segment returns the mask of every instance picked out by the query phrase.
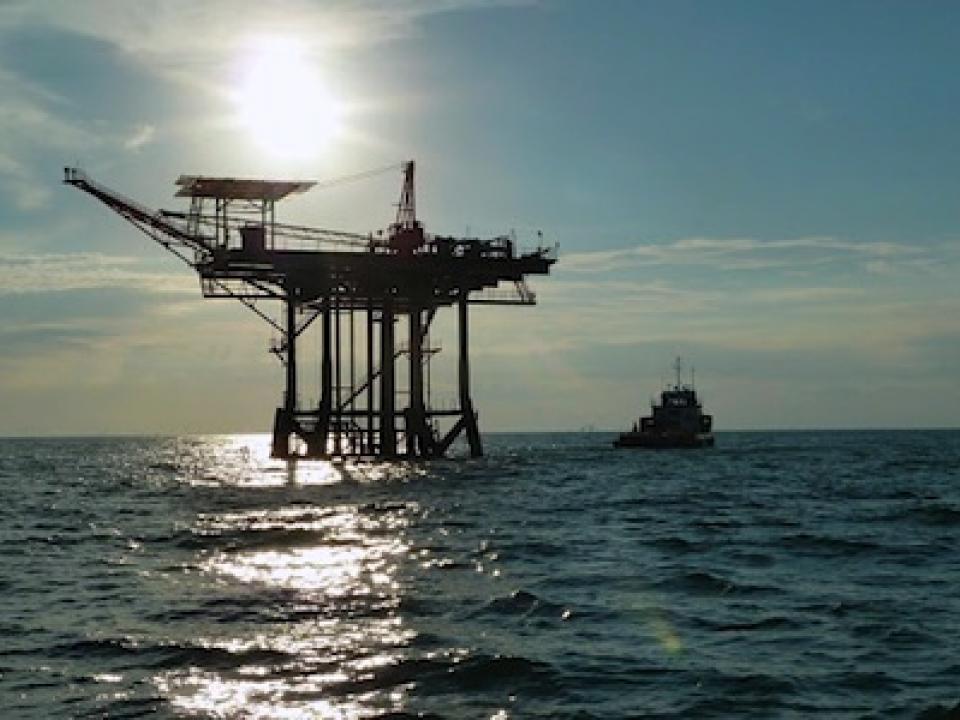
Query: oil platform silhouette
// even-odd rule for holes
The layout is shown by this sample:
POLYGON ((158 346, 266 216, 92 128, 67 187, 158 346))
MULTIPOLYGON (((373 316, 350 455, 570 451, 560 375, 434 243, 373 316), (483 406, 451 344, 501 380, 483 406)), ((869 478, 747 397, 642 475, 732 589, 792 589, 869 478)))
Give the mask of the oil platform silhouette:
MULTIPOLYGON (((457 438, 464 434, 471 456, 482 456, 482 443, 470 389, 468 307, 472 304, 533 305, 537 299, 525 282, 528 275, 547 274, 556 259, 555 248, 541 247, 520 253, 512 236, 484 240, 426 234, 416 215, 413 160, 391 168, 402 170, 402 185, 396 219, 384 233, 364 235, 281 223, 276 220, 275 203, 291 195, 305 192, 317 183, 190 176, 180 176, 176 196, 189 199, 187 211, 152 210, 94 181, 78 168, 65 168, 64 182, 92 195, 198 272, 203 297, 237 299, 274 328, 279 336, 270 348, 286 369, 283 403, 275 412, 271 455, 277 458, 434 458, 444 456, 457 438), (438 350, 429 343, 430 326, 440 307, 457 308, 458 347, 456 407, 436 410, 430 403, 430 359, 438 350), (301 407, 298 398, 298 338, 317 320, 320 324, 319 400, 316 407, 301 407), (263 309, 264 301, 281 301, 281 318, 277 321, 263 309), (397 378, 405 355, 408 375, 406 392, 398 391, 397 378), (408 333, 398 343, 398 331, 408 333)), ((366 173, 340 180, 364 178, 366 173)))

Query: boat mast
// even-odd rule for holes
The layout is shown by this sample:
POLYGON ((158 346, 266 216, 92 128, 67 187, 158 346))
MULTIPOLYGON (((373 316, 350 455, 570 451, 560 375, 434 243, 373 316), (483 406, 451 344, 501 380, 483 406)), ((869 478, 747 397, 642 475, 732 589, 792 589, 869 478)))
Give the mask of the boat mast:
POLYGON ((675 386, 677 390, 681 389, 682 385, 682 380, 681 376, 682 368, 682 364, 681 357, 677 356, 674 366, 676 373, 676 386, 675 386))

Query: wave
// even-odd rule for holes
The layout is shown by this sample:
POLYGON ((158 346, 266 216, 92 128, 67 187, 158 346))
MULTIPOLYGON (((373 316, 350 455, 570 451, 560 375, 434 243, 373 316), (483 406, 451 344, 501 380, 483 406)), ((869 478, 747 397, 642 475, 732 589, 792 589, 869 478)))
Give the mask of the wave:
POLYGON ((682 592, 694 595, 758 594, 773 592, 779 592, 779 588, 751 584, 737 583, 721 575, 703 570, 691 570, 672 575, 654 583, 653 587, 659 590, 675 592, 682 592))
POLYGON ((569 548, 564 545, 539 541, 508 542, 499 548, 500 557, 509 559, 513 558, 523 561, 538 561, 543 558, 552 558, 561 557, 569 553, 569 548))
MULTIPOLYGON (((522 689, 535 692, 552 693, 560 691, 563 685, 555 669, 546 663, 518 656, 477 654, 463 659, 456 656, 443 657, 409 658, 387 665, 375 668, 355 678, 327 685, 316 697, 325 697, 329 694, 350 695, 392 688, 415 683, 420 693, 424 695, 495 689, 499 692, 522 689)), ((296 693, 297 700, 310 699, 312 694, 296 693)))
POLYGON ((53 471, 31 470, 18 445, 0 458, 8 490, 0 527, 5 549, 0 554, 0 681, 20 692, 4 717, 179 717, 210 693, 249 693, 260 717, 287 717, 311 707, 344 706, 359 716, 395 720, 489 717, 501 708, 511 716, 535 719, 886 716, 912 720, 960 720, 953 575, 960 510, 956 470, 960 435, 888 450, 892 436, 774 435, 726 435, 715 453, 679 457, 593 451, 581 437, 570 453, 554 438, 490 439, 485 460, 428 464, 423 472, 382 470, 387 481, 224 488, 225 479, 288 472, 281 464, 217 453, 217 442, 198 438, 189 450, 144 438, 65 451, 59 441, 48 444, 53 471), (360 548, 358 553, 331 552, 342 580, 280 583, 228 572, 240 569, 272 578, 274 549, 295 575, 312 556, 303 549, 343 542, 360 548), (884 462, 924 454, 945 460, 924 470, 884 462), (190 483, 207 475, 217 488, 190 483))
POLYGON ((143 642, 130 638, 102 638, 77 640, 56 645, 49 649, 54 657, 118 659, 137 658, 137 666, 162 669, 198 666, 205 669, 229 669, 244 666, 275 666, 284 665, 295 661, 297 656, 281 651, 264 648, 251 648, 235 650, 209 645, 169 642, 143 642))
POLYGON ((168 474, 178 474, 181 470, 180 464, 167 461, 162 461, 160 462, 155 462, 147 464, 147 469, 161 471, 168 474))
POLYGON ((960 700, 953 706, 934 705, 923 710, 916 716, 916 720, 960 720, 960 700))
POLYGON ((544 600, 533 593, 520 589, 507 595, 493 598, 480 609, 476 614, 517 615, 526 617, 535 615, 540 616, 563 617, 568 611, 561 605, 544 600))
POLYGON ((898 689, 899 684, 885 672, 881 671, 866 672, 860 671, 841 673, 835 681, 834 685, 845 690, 876 691, 892 692, 898 689))
POLYGON ((836 555, 847 556, 867 553, 879 550, 882 547, 872 541, 851 538, 847 538, 809 533, 797 533, 781 537, 779 546, 787 549, 815 555, 836 555))
POLYGON ((711 548, 708 543, 698 542, 677 536, 655 537, 650 544, 657 548, 672 554, 684 554, 698 552, 711 548))
MULTIPOLYGON (((72 717, 91 718, 132 718, 155 717, 168 707, 167 701, 155 691, 147 691, 148 694, 142 697, 116 697, 107 703, 102 703, 82 715, 75 715, 72 717)), ((143 687, 139 691, 144 692, 143 687)))
POLYGON ((935 503, 910 508, 904 512, 902 517, 909 519, 922 525, 935 526, 952 526, 960 524, 960 507, 943 503, 935 503))
POLYGON ((544 692, 555 692, 560 690, 563 684, 554 669, 547 663, 522 657, 479 654, 454 665, 449 675, 451 681, 462 689, 475 690, 491 688, 514 688, 523 687, 544 692))
POLYGON ((237 549, 272 549, 281 550, 291 548, 315 546, 319 544, 330 545, 356 545, 356 539, 342 540, 332 537, 329 529, 287 529, 279 527, 277 528, 253 529, 249 528, 218 530, 195 529, 184 533, 173 542, 176 546, 187 550, 224 548, 237 549))
POLYGON ((713 629, 719 632, 767 631, 770 630, 790 630, 801 629, 805 627, 803 624, 795 620, 781 616, 770 616, 755 621, 738 623, 728 623, 715 625, 713 629))

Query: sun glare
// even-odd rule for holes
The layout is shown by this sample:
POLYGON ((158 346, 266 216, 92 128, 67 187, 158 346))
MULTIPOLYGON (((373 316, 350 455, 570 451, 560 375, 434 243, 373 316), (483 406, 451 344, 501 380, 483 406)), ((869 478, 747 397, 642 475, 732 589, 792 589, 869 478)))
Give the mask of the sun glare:
POLYGON ((310 159, 319 154, 339 133, 341 121, 341 105, 326 86, 318 68, 300 43, 290 38, 260 39, 246 49, 239 86, 233 94, 239 120, 260 148, 273 157, 283 159, 310 159))

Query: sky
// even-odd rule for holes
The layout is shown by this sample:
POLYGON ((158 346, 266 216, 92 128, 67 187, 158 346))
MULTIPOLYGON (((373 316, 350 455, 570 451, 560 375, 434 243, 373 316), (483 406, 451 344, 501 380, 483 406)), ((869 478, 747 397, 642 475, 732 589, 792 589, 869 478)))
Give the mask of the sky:
MULTIPOLYGON (((90 197, 61 184, 63 166, 78 164, 97 180, 151 207, 180 208, 172 183, 181 173, 322 180, 416 159, 418 213, 429 232, 491 236, 514 230, 522 242, 559 243, 560 259, 549 278, 533 278, 537 307, 475 308, 472 318, 474 400, 485 431, 625 428, 648 407, 678 353, 696 368, 697 386, 718 429, 960 427, 960 76, 956 71, 960 8, 956 2, 831 1, 405 0, 206 0, 0 0, 0 435, 268 431, 281 392, 282 369, 268 351, 271 329, 236 302, 202 300, 193 272, 90 197)), ((361 232, 384 228, 391 220, 400 183, 397 173, 305 194, 280 208, 281 219, 361 232)), ((436 335, 451 350, 456 342, 450 318, 439 317, 436 335)))

